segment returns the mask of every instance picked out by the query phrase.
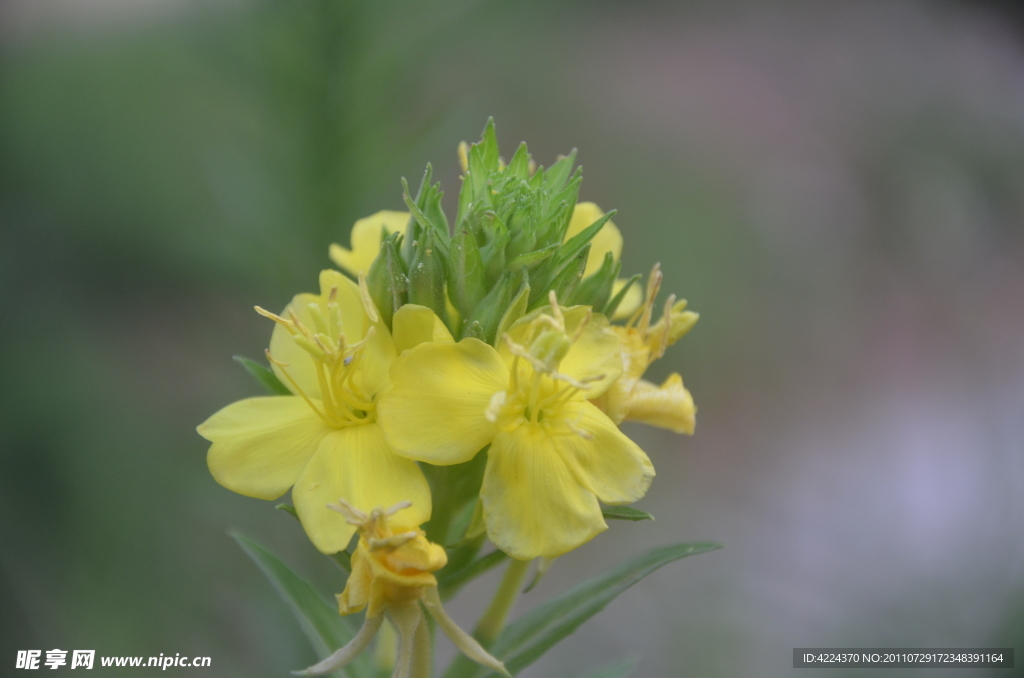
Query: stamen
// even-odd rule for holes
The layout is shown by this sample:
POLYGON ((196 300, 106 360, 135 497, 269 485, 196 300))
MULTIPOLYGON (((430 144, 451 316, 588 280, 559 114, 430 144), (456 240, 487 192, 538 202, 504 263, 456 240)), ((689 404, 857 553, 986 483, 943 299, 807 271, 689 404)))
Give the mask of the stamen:
POLYGON ((339 498, 336 504, 328 504, 327 508, 345 516, 348 523, 355 526, 360 526, 364 524, 369 520, 370 516, 353 506, 343 499, 339 498))
POLYGON ((257 313, 272 320, 285 327, 293 335, 297 332, 291 322, 275 314, 268 311, 257 305, 253 307, 257 313))
POLYGON ((585 315, 578 325, 571 338, 570 341, 574 344, 582 337, 583 333, 591 320, 593 316, 593 309, 588 307, 585 315))
POLYGON ((325 413, 321 412, 313 403, 312 401, 298 385, 294 379, 285 368, 288 364, 275 360, 267 348, 265 354, 269 362, 276 365, 281 368, 281 371, 293 388, 304 400, 309 406, 327 425, 332 426, 332 422, 328 418, 325 413))
POLYGON ((359 279, 360 297, 365 310, 371 321, 375 323, 380 321, 380 316, 370 294, 365 275, 360 272, 359 279))
POLYGON ((403 533, 383 538, 369 538, 367 540, 371 550, 381 550, 385 549, 392 550, 399 548, 417 537, 418 533, 413 531, 403 533))
POLYGON ((492 423, 497 423, 502 409, 503 409, 507 399, 507 393, 504 391, 500 391, 493 394, 490 400, 489 405, 485 412, 485 418, 492 423))
POLYGON ((382 511, 385 516, 390 516, 395 514, 402 510, 403 510, 412 506, 412 502, 408 500, 404 500, 382 511))
POLYGON ((661 358, 667 349, 669 342, 672 326, 671 314, 676 298, 675 294, 671 294, 666 301, 663 311, 662 318, 665 322, 660 343, 657 347, 657 350, 650 355, 648 359, 648 366, 655 360, 661 358))
POLYGON ((644 304, 641 308, 641 314, 638 329, 644 334, 649 327, 652 315, 654 302, 659 291, 663 279, 663 275, 660 269, 660 263, 656 263, 653 268, 649 278, 646 292, 647 296, 644 304))

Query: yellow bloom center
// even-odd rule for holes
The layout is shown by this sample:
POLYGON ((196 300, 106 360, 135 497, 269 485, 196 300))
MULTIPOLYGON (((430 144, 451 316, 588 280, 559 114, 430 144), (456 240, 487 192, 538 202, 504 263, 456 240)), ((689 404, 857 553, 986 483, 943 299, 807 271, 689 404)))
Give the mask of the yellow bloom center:
MULTIPOLYGON (((342 312, 337 300, 338 287, 332 285, 325 308, 316 303, 306 305, 314 326, 303 324, 293 310, 289 310, 287 319, 256 306, 257 312, 273 320, 286 329, 294 343, 306 352, 313 362, 321 396, 319 406, 300 386, 287 370, 290 365, 277 360, 267 349, 266 357, 284 373, 290 385, 328 425, 338 429, 373 422, 376 416, 375 396, 366 392, 354 377, 359 372, 364 348, 375 334, 372 325, 361 340, 350 343, 343 331, 342 312)), ((376 311, 364 296, 364 306, 371 319, 376 320, 376 311)))
POLYGON ((586 437, 584 432, 560 415, 565 404, 574 399, 582 398, 588 383, 602 379, 603 375, 579 380, 558 371, 559 364, 583 333, 593 314, 589 312, 570 335, 566 330, 565 318, 557 302, 555 291, 550 291, 550 313, 541 314, 530 324, 525 345, 515 342, 507 334, 503 338, 513 356, 508 388, 493 395, 485 416, 502 431, 511 432, 523 424, 539 425, 551 430, 555 424, 567 425, 571 432, 586 437))

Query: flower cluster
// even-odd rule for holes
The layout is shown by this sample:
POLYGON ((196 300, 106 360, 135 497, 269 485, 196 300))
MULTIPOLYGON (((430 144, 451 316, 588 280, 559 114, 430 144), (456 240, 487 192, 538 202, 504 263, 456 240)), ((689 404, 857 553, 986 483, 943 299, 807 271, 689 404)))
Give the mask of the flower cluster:
POLYGON ((315 672, 330 670, 367 644, 387 611, 401 634, 405 662, 422 629, 421 604, 468 655, 482 663, 497 662, 444 619, 433 573, 447 562, 445 548, 486 538, 514 559, 555 558, 582 545, 607 528, 601 505, 630 504, 644 496, 656 472, 648 456, 618 428, 631 419, 692 434, 696 408, 678 373, 659 386, 642 378, 647 368, 694 325, 698 316, 670 295, 658 320, 653 318, 662 276, 656 265, 642 291, 636 277, 620 279, 622 236, 607 212, 577 199, 582 175, 570 153, 546 169, 536 166, 523 143, 507 163, 500 158, 491 122, 479 143, 458 148, 464 177, 453 224, 448 221, 429 165, 415 198, 403 181, 406 212, 384 211, 355 222, 349 248, 332 244, 329 257, 351 278, 331 269, 321 272, 319 293, 298 294, 280 314, 255 309, 275 323, 266 357, 284 395, 249 398, 223 408, 197 429, 211 444, 207 461, 214 478, 231 491, 273 500, 291 488, 295 511, 315 547, 328 555, 346 549, 357 530, 360 536, 348 585, 339 599, 342 614, 367 607, 365 631, 315 672), (390 531, 386 506, 402 506, 402 530, 390 531))

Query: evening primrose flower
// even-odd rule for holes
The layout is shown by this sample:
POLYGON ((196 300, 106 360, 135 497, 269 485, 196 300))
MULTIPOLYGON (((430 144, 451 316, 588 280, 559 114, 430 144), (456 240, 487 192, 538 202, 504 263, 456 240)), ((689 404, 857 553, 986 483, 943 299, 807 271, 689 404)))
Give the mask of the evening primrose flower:
POLYGON ((448 616, 441 604, 434 573, 447 563, 447 556, 442 546, 428 541, 418 522, 406 523, 390 518, 412 504, 406 500, 386 509, 376 508, 367 514, 342 499, 328 507, 345 517, 346 522, 359 530, 360 538, 352 560, 352 570, 343 593, 337 595, 340 615, 348 615, 366 609, 365 623, 349 643, 321 662, 295 675, 318 676, 330 673, 346 665, 368 646, 387 617, 398 631, 400 640, 393 678, 429 675, 431 642, 423 608, 429 613, 452 642, 471 659, 504 676, 511 678, 501 662, 489 654, 448 616))
POLYGON ((395 232, 405 233, 410 216, 408 212, 383 210, 357 221, 352 228, 351 237, 351 249, 332 243, 329 249, 329 256, 334 263, 354 277, 368 274, 370 268, 379 251, 383 237, 395 232))
MULTIPOLYGON (((600 269, 606 253, 611 252, 616 262, 620 259, 623 246, 623 238, 617 226, 610 219, 601 228, 591 241, 591 247, 584 272, 584 277, 589 276, 600 269)), ((568 240, 601 218, 605 213, 593 202, 576 203, 564 240, 568 240)), ((642 302, 642 295, 639 287, 632 285, 614 313, 614 319, 627 318, 635 312, 642 302)), ((616 295, 626 283, 626 279, 617 279, 613 285, 612 296, 616 295)))
POLYGON ((623 365, 622 375, 600 396, 594 399, 594 403, 599 407, 617 424, 627 421, 639 421, 682 433, 693 434, 696 409, 691 396, 678 373, 672 373, 660 387, 641 378, 649 365, 664 355, 666 349, 687 333, 699 319, 698 314, 686 310, 686 300, 676 301, 675 296, 670 294, 660 320, 652 324, 653 306, 662 281, 660 267, 655 265, 649 277, 645 303, 633 315, 625 326, 615 326, 611 329, 619 335, 623 365))
POLYGON ((325 554, 344 550, 356 528, 326 508, 328 504, 346 496, 354 505, 366 509, 410 499, 415 502, 408 520, 423 522, 430 517, 431 499, 428 484, 416 463, 392 453, 377 422, 377 400, 390 383, 389 369, 397 354, 396 342, 405 349, 422 340, 443 341, 447 332, 428 308, 410 305, 400 310, 394 321, 395 339, 383 324, 367 292, 336 271, 320 273, 320 294, 298 294, 279 316, 257 307, 259 313, 276 321, 267 356, 276 375, 294 395, 248 398, 223 408, 198 427, 198 432, 212 443, 207 459, 212 476, 224 487, 244 495, 269 500, 279 497, 290 488, 298 517, 315 546, 325 554))
POLYGON ((550 308, 540 309, 514 323, 497 349, 471 337, 456 343, 422 343, 396 360, 392 372, 393 388, 379 401, 378 416, 387 440, 398 454, 440 466, 466 462, 485 446, 490 445, 480 496, 488 537, 502 550, 518 560, 559 556, 583 544, 607 528, 598 500, 611 504, 626 504, 643 497, 655 473, 647 455, 589 400, 600 396, 622 373, 618 336, 609 329, 608 321, 588 307, 560 308, 552 291, 550 308))

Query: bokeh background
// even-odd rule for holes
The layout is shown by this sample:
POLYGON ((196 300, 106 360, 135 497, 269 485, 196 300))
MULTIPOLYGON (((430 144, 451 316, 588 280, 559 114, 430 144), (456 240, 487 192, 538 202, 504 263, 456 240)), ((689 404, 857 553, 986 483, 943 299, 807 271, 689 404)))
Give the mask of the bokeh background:
MULTIPOLYGON (((1024 648, 1024 29, 1017 3, 895 1, 551 2, 284 0, 8 0, 0 5, 0 447, 0 674, 9 675, 17 648, 96 649, 100 655, 208 654, 214 665, 196 676, 282 676, 314 659, 289 612, 225 531, 238 528, 269 546, 326 593, 338 590, 338 574, 274 504, 233 495, 209 478, 195 425, 224 404, 260 391, 230 356, 260 356, 271 329, 251 306, 283 307, 292 294, 313 288, 331 241, 346 242, 352 221, 382 208, 401 209, 399 176, 415 180, 430 159, 452 199, 458 187, 455 145, 476 138, 491 114, 507 154, 524 138, 542 165, 577 146, 585 177, 581 197, 618 210, 630 273, 663 263, 667 289, 689 299, 702 321, 653 371, 656 379, 679 369, 701 410, 692 439, 638 426, 628 428, 656 462, 658 477, 640 507, 657 515, 656 523, 622 524, 560 561, 520 610, 644 548, 675 541, 717 540, 726 549, 670 565, 635 587, 522 676, 573 678, 627 656, 639 659, 635 676, 791 676, 794 646, 1013 646, 1024 648)), ((487 580, 464 592, 452 614, 469 627, 484 605, 487 580)), ((818 677, 861 674, 817 669, 818 677)))

